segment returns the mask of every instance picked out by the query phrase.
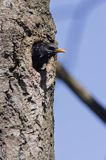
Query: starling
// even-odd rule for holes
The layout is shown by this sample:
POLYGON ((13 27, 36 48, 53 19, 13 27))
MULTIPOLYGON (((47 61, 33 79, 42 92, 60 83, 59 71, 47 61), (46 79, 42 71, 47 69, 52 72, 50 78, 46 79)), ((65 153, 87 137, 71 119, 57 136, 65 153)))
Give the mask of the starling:
POLYGON ((57 48, 53 45, 55 44, 43 43, 45 42, 38 42, 40 43, 35 43, 32 48, 32 64, 33 68, 37 70, 38 71, 45 69, 43 68, 44 64, 47 64, 49 59, 53 56, 54 56, 58 53, 61 52, 65 52, 63 49, 57 48))

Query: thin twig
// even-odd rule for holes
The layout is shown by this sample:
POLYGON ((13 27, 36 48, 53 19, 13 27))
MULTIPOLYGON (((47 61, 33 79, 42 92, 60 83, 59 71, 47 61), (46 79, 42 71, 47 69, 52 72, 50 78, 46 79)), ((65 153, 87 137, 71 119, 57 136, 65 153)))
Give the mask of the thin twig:
POLYGON ((105 123, 106 123, 106 109, 93 97, 78 83, 66 70, 60 63, 57 63, 57 77, 63 81, 78 97, 85 103, 88 107, 89 108, 105 123))

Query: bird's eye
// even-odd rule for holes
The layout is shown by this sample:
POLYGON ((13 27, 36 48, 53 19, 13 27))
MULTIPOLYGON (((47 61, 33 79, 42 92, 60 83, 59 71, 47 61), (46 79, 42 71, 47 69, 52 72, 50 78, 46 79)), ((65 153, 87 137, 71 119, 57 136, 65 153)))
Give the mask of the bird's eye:
POLYGON ((53 46, 49 46, 49 50, 55 50, 55 47, 53 46))

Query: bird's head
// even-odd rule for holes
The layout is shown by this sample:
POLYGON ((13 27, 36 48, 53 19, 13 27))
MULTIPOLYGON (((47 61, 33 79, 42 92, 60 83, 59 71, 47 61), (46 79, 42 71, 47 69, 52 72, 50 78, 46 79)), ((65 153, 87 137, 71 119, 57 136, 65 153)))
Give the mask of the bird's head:
POLYGON ((37 55, 41 58, 46 57, 50 58, 51 57, 58 53, 63 52, 64 52, 66 51, 60 48, 55 47, 55 46, 56 45, 52 44, 41 42, 42 43, 37 43, 34 47, 34 51, 36 54, 37 55))
POLYGON ((65 52, 65 50, 60 48, 55 47, 54 44, 49 44, 45 47, 45 51, 47 51, 47 53, 52 54, 52 53, 55 54, 62 52, 65 52))
POLYGON ((60 48, 55 47, 55 46, 56 45, 47 43, 41 42, 37 43, 35 43, 32 48, 32 57, 33 67, 36 68, 40 69, 43 65, 43 64, 48 62, 48 61, 51 57, 56 55, 56 54, 61 52, 65 52, 66 51, 60 48))

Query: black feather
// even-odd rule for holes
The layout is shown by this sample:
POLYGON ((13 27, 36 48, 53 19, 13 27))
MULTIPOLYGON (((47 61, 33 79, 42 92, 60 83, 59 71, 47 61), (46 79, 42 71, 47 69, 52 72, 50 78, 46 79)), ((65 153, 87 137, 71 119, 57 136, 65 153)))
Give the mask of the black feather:
POLYGON ((33 47, 32 48, 32 64, 33 68, 37 70, 38 71, 42 70, 43 65, 46 63, 47 64, 49 59, 56 54, 55 49, 56 51, 56 46, 55 48, 53 44, 52 44, 40 42, 41 43, 34 43, 33 47))

